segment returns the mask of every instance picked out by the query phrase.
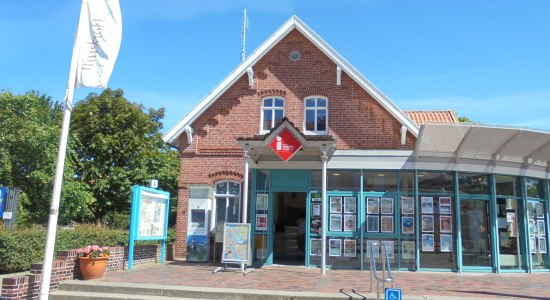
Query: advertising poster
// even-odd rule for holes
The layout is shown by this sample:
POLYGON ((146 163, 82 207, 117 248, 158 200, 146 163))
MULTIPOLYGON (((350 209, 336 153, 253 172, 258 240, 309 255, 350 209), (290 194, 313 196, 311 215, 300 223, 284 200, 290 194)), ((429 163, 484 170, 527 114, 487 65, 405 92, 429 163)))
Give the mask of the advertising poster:
POLYGON ((234 223, 224 223, 224 236, 222 256, 222 263, 247 263, 249 254, 248 252, 249 246, 250 224, 234 223))
POLYGON ((142 191, 141 196, 141 200, 139 212, 138 237, 156 237, 161 238, 166 235, 166 225, 165 227, 168 199, 167 195, 159 194, 142 191))

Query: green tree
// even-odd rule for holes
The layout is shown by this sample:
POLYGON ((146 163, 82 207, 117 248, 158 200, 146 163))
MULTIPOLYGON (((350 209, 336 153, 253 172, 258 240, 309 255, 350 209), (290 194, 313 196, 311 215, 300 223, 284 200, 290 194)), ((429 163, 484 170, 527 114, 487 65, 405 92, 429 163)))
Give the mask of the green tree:
MULTIPOLYGON (((0 184, 4 186, 11 186, 20 188, 23 193, 20 198, 20 212, 17 223, 27 224, 36 223, 46 224, 49 209, 57 156, 61 122, 61 106, 49 97, 32 91, 23 95, 15 95, 10 92, 0 92, 0 184)), ((65 194, 61 201, 61 207, 67 206, 73 208, 69 210, 65 209, 60 210, 60 223, 64 223, 69 219, 74 219, 74 214, 78 212, 77 205, 82 197, 86 195, 82 187, 69 183, 64 190, 65 194)), ((71 181, 73 176, 70 161, 65 168, 65 181, 71 181)), ((74 155, 74 151, 69 147, 68 153, 74 155)))
POLYGON ((461 122, 473 122, 472 120, 467 117, 463 116, 462 116, 458 118, 458 121, 461 122))
POLYGON ((131 185, 144 185, 151 179, 159 179, 159 188, 170 191, 172 196, 176 196, 177 179, 179 174, 179 162, 177 152, 170 149, 162 140, 160 131, 162 127, 161 120, 164 116, 164 109, 145 109, 142 105, 131 103, 124 97, 122 90, 114 90, 108 89, 99 94, 91 94, 84 100, 78 103, 75 107, 71 124, 71 133, 75 139, 76 153, 74 165, 75 169, 75 180, 87 184, 88 189, 93 196, 86 204, 89 210, 93 215, 96 222, 100 221, 109 213, 126 213, 130 211, 131 185))

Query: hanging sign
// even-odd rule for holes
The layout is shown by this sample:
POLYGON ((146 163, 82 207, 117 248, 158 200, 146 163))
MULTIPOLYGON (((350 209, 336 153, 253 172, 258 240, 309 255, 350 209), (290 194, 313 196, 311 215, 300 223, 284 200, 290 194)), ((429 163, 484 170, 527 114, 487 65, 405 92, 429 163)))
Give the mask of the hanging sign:
POLYGON ((298 150, 300 150, 303 145, 286 127, 269 143, 269 147, 284 161, 288 161, 290 158, 296 154, 298 150))

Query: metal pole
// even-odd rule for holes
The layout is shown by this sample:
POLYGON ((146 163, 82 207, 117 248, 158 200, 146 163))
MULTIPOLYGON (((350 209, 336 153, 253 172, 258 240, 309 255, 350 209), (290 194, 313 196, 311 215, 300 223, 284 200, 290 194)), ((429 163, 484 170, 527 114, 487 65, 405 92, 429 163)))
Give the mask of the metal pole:
POLYGON ((58 217, 58 213, 63 175, 64 165, 66 153, 68 134, 72 107, 70 104, 72 100, 72 93, 67 94, 71 94, 69 99, 67 99, 63 119, 62 130, 58 152, 58 156, 51 204, 49 214, 49 218, 44 258, 42 272, 40 295, 40 300, 47 300, 49 292, 55 242, 58 217))
MULTIPOLYGON (((242 223, 245 224, 247 223, 247 219, 248 207, 247 203, 248 197, 248 192, 249 170, 249 152, 250 148, 249 145, 245 145, 243 159, 244 157, 244 166, 243 199, 243 210, 242 223)), ((241 265, 241 269, 244 273, 246 263, 242 263, 241 265)))
MULTIPOLYGON (((60 198, 63 178, 64 167, 71 114, 73 109, 72 101, 73 99, 76 80, 76 72, 78 56, 78 51, 73 51, 69 76, 65 97, 65 102, 60 141, 58 150, 58 154, 51 204, 50 208, 47 234, 41 279, 40 294, 40 300, 47 300, 49 295, 50 282, 54 252, 59 209, 60 198)), ((76 36, 74 45, 74 49, 76 46, 76 36)), ((82 8, 80 18, 83 18, 82 13, 82 8)))
POLYGON ((326 184, 327 178, 327 161, 328 159, 327 154, 327 150, 321 148, 322 172, 322 205, 321 209, 322 213, 321 215, 322 217, 321 232, 322 230, 321 263, 321 274, 324 275, 326 274, 326 233, 327 229, 326 214, 326 194, 327 188, 326 184))

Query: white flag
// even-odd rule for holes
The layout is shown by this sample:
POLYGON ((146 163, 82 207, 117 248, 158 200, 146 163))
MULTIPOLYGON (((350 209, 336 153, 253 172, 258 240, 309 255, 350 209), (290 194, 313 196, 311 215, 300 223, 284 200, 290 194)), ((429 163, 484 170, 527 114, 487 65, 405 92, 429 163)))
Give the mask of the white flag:
POLYGON ((120 8, 118 0, 83 0, 82 3, 80 16, 75 43, 73 56, 76 55, 76 80, 75 87, 99 87, 106 88, 108 81, 113 69, 120 47, 122 31, 122 24, 120 8))

